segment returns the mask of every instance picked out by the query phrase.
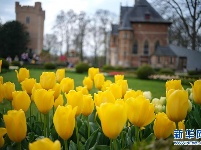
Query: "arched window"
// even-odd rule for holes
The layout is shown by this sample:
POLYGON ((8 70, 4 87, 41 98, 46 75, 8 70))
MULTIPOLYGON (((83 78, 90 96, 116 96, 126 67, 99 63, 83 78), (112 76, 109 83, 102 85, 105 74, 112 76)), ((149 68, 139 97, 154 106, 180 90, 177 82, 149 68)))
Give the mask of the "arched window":
POLYGON ((160 42, 157 40, 155 44, 155 50, 160 46, 160 42))
POLYGON ((148 41, 145 41, 144 46, 144 54, 148 55, 149 53, 149 46, 148 41))
POLYGON ((136 40, 133 45, 132 54, 137 54, 138 52, 138 44, 136 40))

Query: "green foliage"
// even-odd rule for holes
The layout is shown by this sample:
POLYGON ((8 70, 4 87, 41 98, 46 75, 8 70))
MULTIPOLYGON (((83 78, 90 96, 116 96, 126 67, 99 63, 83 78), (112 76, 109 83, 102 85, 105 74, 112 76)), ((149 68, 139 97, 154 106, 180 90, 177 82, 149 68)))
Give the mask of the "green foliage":
POLYGON ((75 67, 77 73, 83 73, 88 71, 89 67, 90 66, 86 63, 80 62, 82 63, 77 64, 75 67))
POLYGON ((19 61, 12 61, 11 65, 20 67, 21 65, 19 61))
POLYGON ((201 75, 201 70, 191 70, 193 71, 188 71, 188 74, 191 75, 201 75))
POLYGON ((45 69, 56 69, 56 65, 52 63, 45 63, 44 66, 45 69))
POLYGON ((154 71, 152 67, 148 65, 144 65, 140 67, 137 69, 137 77, 140 79, 148 79, 149 76, 155 73, 154 72, 154 71))
POLYGON ((168 68, 161 68, 159 72, 160 74, 169 75, 174 75, 174 71, 172 69, 168 68))
POLYGON ((4 58, 0 58, 1 61, 2 59, 2 69, 9 69, 9 65, 8 60, 7 62, 4 58))
POLYGON ((104 71, 108 71, 116 69, 112 66, 110 65, 104 65, 103 68, 104 71))
POLYGON ((6 58, 7 56, 11 56, 9 57, 13 58, 17 55, 21 55, 22 53, 26 51, 26 48, 29 41, 29 35, 27 31, 26 30, 25 26, 21 23, 17 21, 10 21, 8 22, 7 22, 1 26, 0 27, 0 56, 4 58, 6 58))

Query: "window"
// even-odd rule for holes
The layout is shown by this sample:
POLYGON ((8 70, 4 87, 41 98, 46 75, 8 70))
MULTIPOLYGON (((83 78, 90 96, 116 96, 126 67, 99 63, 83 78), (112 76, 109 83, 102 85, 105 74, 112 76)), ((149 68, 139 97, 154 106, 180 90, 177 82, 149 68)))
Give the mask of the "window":
POLYGON ((30 17, 27 16, 26 19, 26 24, 30 24, 30 17))
POLYGON ((174 58, 172 57, 170 57, 170 64, 173 64, 174 62, 174 58))
POLYGON ((138 52, 138 45, 137 41, 135 41, 133 46, 132 53, 133 54, 137 54, 138 52))
POLYGON ((145 41, 144 46, 144 54, 147 55, 149 54, 149 48, 148 41, 145 41))
POLYGON ((160 63, 160 56, 158 56, 158 63, 160 63))
POLYGON ((116 38, 114 36, 113 41, 114 45, 116 42, 116 38))
POLYGON ((156 41, 155 46, 155 52, 156 50, 160 45, 160 42, 158 41, 156 41))

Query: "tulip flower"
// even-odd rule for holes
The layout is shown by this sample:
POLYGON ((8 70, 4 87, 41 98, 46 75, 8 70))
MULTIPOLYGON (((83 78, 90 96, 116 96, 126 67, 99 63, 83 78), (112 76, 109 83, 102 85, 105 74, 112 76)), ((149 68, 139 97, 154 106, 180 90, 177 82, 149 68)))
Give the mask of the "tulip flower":
POLYGON ((21 82, 22 91, 23 90, 25 90, 30 96, 32 93, 32 89, 36 83, 36 79, 32 78, 26 78, 25 80, 21 82))
POLYGON ((83 81, 83 85, 87 87, 88 91, 90 91, 92 89, 93 85, 93 80, 89 77, 85 77, 83 81))
POLYGON ((0 73, 1 73, 2 61, 1 59, 0 62, 0 73))
POLYGON ((147 99, 151 100, 152 98, 152 93, 149 91, 144 91, 143 94, 147 99))
POLYGON ((59 105, 62 106, 63 106, 64 101, 63 96, 61 93, 56 100, 55 98, 54 106, 56 109, 59 105))
POLYGON ((15 142, 20 142, 26 137, 27 129, 26 119, 25 114, 23 110, 10 110, 6 113, 8 114, 3 116, 3 118, 5 123, 6 131, 7 129, 7 134, 10 139, 11 140, 15 142))
POLYGON ((122 90, 122 97, 123 97, 128 89, 128 85, 127 80, 120 80, 116 81, 117 84, 121 86, 122 90))
POLYGON ((34 94, 34 101, 38 109, 41 113, 46 114, 50 111, 54 104, 54 91, 50 90, 46 91, 48 90, 43 89, 39 89, 35 91, 34 94))
POLYGON ((94 108, 94 102, 91 95, 89 94, 87 95, 83 95, 83 106, 82 113, 84 116, 88 116, 93 112, 94 108))
POLYGON ((40 77, 40 83, 42 87, 43 88, 47 90, 51 89, 55 86, 56 82, 56 76, 54 72, 43 72, 41 76, 40 77))
POLYGON ((100 105, 102 106, 98 107, 97 108, 97 112, 99 117, 101 121, 101 124, 103 132, 108 138, 112 139, 116 139, 118 135, 119 135, 123 128, 127 120, 127 115, 126 106, 123 100, 118 100, 114 103, 105 103, 100 105))
POLYGON ((105 79, 104 75, 101 73, 99 73, 95 75, 94 78, 94 82, 95 88, 99 89, 100 91, 101 89, 105 79))
POLYGON ((166 95, 167 100, 166 105, 166 113, 169 119, 177 123, 185 119, 185 118, 187 114, 188 108, 189 110, 188 96, 188 92, 184 90, 177 90, 171 89, 173 90, 169 90, 166 95))
POLYGON ((109 86, 113 83, 111 82, 113 81, 107 80, 103 83, 101 90, 101 91, 105 91, 109 88, 107 87, 111 87, 109 86))
POLYGON ((92 67, 88 69, 88 75, 91 79, 93 81, 94 80, 94 76, 99 73, 99 68, 96 68, 92 67))
POLYGON ((183 88, 181 84, 181 80, 170 80, 166 82, 166 92, 170 90, 171 89, 180 90, 184 89, 183 88))
POLYGON ((193 100, 196 102, 194 103, 201 104, 201 80, 197 80, 194 82, 194 86, 192 83, 191 86, 192 86, 193 100))
POLYGON ((0 82, 0 104, 3 100, 3 86, 0 82))
POLYGON ((65 69, 57 69, 56 74, 56 81, 60 83, 63 78, 65 78, 65 69))
POLYGON ((0 84, 3 84, 3 76, 0 76, 0 84))
POLYGON ((3 91, 3 97, 8 100, 11 101, 12 101, 13 98, 12 93, 13 92, 15 91, 15 84, 10 82, 5 82, 3 85, 3 89, 2 87, 3 91))
POLYGON ((82 87, 83 86, 78 86, 77 88, 76 86, 76 91, 81 91, 83 95, 88 95, 89 94, 88 90, 86 86, 82 87))
POLYGON ((59 83, 56 83, 52 90, 54 91, 54 99, 57 99, 61 92, 61 87, 59 83))
POLYGON ((68 139, 72 136, 75 126, 75 117, 77 109, 77 107, 72 108, 71 104, 66 106, 58 106, 58 108, 57 108, 53 117, 53 121, 56 131, 63 140, 67 140, 68 139))
POLYGON ((20 68, 19 71, 19 73, 16 69, 15 71, 17 74, 18 81, 21 82, 25 80, 25 79, 30 77, 30 74, 28 69, 24 68, 20 68))
POLYGON ((60 83, 61 89, 63 92, 68 93, 69 91, 74 89, 74 79, 72 79, 68 77, 64 78, 63 78, 60 83))
POLYGON ((128 113, 127 111, 129 121, 136 126, 141 128, 146 126, 152 122, 155 119, 154 106, 150 101, 143 96, 139 96, 135 98, 132 98, 132 97, 126 100, 126 102, 128 109, 128 113))
POLYGON ((42 87, 40 83, 35 83, 35 84, 32 89, 32 92, 31 99, 34 100, 34 94, 37 89, 42 89, 42 87))
POLYGON ((101 91, 99 91, 97 95, 95 92, 94 97, 94 101, 96 106, 100 106, 102 103, 114 103, 115 102, 115 98, 113 94, 111 93, 112 92, 107 90, 103 92, 101 91))
POLYGON ((156 116, 156 120, 155 118, 153 129, 154 129, 154 133, 157 139, 161 139, 159 138, 165 139, 169 137, 174 131, 175 127, 175 123, 173 121, 169 120, 169 119, 166 114, 162 112, 163 113, 158 113, 156 116))
POLYGON ((127 99, 132 97, 135 98, 141 95, 142 96, 143 96, 143 92, 140 90, 135 91, 133 90, 130 90, 126 91, 126 92, 124 96, 124 100, 126 101, 127 99))
POLYGON ((83 95, 81 91, 76 92, 75 90, 70 90, 68 94, 66 94, 67 101, 67 105, 71 105, 73 108, 77 107, 76 115, 77 117, 80 113, 81 114, 83 107, 83 95))
POLYGON ((108 89, 110 91, 112 91, 110 92, 114 95, 115 99, 119 99, 122 98, 122 87, 118 84, 114 83, 113 85, 112 83, 108 89))
POLYGON ((61 145, 59 141, 57 140, 54 142, 53 142, 48 138, 43 138, 41 139, 40 139, 34 142, 29 144, 29 150, 59 150, 61 149, 61 145))
POLYGON ((27 111, 30 105, 31 101, 29 96, 26 91, 15 91, 12 93, 13 97, 12 104, 15 110, 19 110, 21 109, 25 112, 27 111))
POLYGON ((7 132, 5 128, 0 128, 0 148, 3 147, 4 143, 4 138, 3 137, 7 132))
POLYGON ((116 75, 114 76, 115 80, 115 83, 117 83, 117 81, 122 80, 124 80, 124 75, 116 75))

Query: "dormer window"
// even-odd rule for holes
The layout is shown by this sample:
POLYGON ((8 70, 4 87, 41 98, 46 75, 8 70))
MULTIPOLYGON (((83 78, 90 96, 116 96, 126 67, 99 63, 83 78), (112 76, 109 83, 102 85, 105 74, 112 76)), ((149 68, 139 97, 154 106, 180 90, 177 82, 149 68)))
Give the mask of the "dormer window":
POLYGON ((150 12, 146 12, 145 15, 145 20, 150 20, 151 17, 150 12))

